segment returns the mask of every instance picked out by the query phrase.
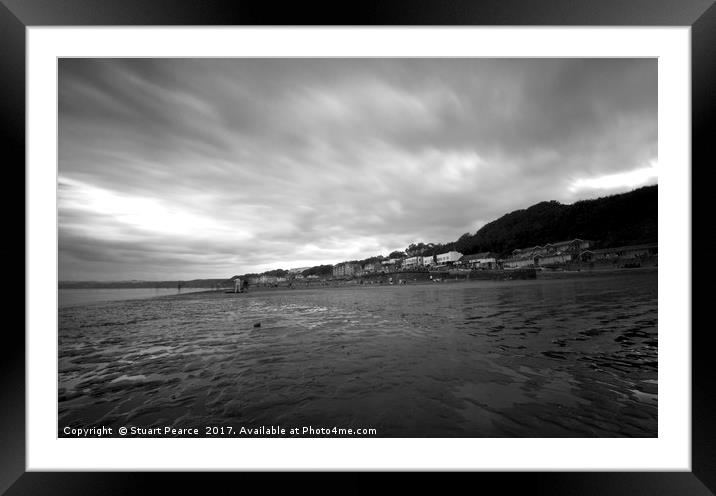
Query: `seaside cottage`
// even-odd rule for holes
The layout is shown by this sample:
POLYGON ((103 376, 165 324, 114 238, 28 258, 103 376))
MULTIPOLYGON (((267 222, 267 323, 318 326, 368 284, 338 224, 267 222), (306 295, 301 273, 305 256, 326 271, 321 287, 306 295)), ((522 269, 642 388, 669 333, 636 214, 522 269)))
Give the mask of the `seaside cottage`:
POLYGON ((423 265, 423 257, 419 256, 413 256, 415 257, 411 257, 404 259, 402 267, 405 269, 410 269, 420 267, 423 265))
POLYGON ((436 255, 437 260, 437 264, 442 265, 450 265, 460 260, 463 254, 456 251, 451 251, 444 253, 436 255))
POLYGON ((490 252, 482 252, 470 255, 466 255, 460 258, 460 264, 468 267, 472 269, 493 269, 497 268, 497 255, 490 252))

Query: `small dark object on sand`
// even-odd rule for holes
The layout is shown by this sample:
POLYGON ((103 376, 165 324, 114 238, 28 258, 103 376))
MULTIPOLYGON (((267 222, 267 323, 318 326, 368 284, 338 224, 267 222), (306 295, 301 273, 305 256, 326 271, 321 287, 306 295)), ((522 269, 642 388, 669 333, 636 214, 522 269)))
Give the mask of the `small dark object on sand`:
POLYGON ((259 321, 258 323, 254 323, 253 326, 255 328, 261 327, 261 323, 259 321))

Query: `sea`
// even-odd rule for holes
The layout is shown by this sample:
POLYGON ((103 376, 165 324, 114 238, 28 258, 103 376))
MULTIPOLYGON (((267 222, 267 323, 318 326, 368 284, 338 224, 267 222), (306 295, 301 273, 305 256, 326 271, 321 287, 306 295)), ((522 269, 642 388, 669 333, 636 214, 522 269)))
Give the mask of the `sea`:
POLYGON ((58 306, 62 307, 105 302, 148 298, 152 298, 160 296, 171 296, 197 292, 208 291, 208 288, 183 288, 179 289, 175 288, 63 288, 58 290, 58 306))
POLYGON ((67 436, 71 428, 134 426, 137 437, 170 428, 197 428, 200 436, 234 437, 249 429, 290 434, 293 427, 325 428, 319 435, 333 436, 359 432, 371 437, 650 437, 658 436, 657 269, 624 269, 601 274, 539 275, 537 280, 476 281, 267 290, 233 294, 209 291, 175 294, 139 294, 131 298, 71 296, 59 308, 58 436, 67 436))

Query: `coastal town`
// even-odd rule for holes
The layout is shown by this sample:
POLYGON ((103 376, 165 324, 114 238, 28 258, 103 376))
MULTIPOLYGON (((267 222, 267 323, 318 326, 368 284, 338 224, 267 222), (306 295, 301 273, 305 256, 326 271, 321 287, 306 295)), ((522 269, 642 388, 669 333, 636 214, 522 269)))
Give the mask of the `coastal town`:
POLYGON ((510 271, 529 269, 536 271, 574 271, 658 266, 658 243, 653 243, 604 248, 596 248, 593 240, 573 239, 513 250, 507 255, 490 252, 483 252, 466 255, 454 250, 427 256, 416 254, 411 249, 401 253, 405 256, 375 257, 362 261, 344 261, 331 266, 320 266, 320 273, 315 273, 317 268, 303 267, 271 271, 260 275, 234 276, 235 288, 241 290, 250 287, 273 287, 316 284, 335 281, 363 283, 364 279, 371 283, 375 280, 383 281, 385 275, 389 283, 404 283, 411 279, 405 274, 423 275, 411 280, 442 280, 437 275, 463 276, 467 279, 470 274, 481 275, 509 275, 510 271))

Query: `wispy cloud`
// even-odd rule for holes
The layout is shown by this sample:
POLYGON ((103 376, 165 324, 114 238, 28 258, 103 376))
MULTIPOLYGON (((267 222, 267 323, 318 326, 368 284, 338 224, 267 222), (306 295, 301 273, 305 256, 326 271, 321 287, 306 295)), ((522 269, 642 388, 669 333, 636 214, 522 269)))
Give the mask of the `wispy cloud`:
POLYGON ((574 193, 586 190, 618 190, 631 189, 651 184, 655 184, 658 179, 658 162, 652 161, 648 167, 643 167, 619 173, 610 174, 587 178, 581 178, 574 181, 569 187, 570 191, 574 193))

